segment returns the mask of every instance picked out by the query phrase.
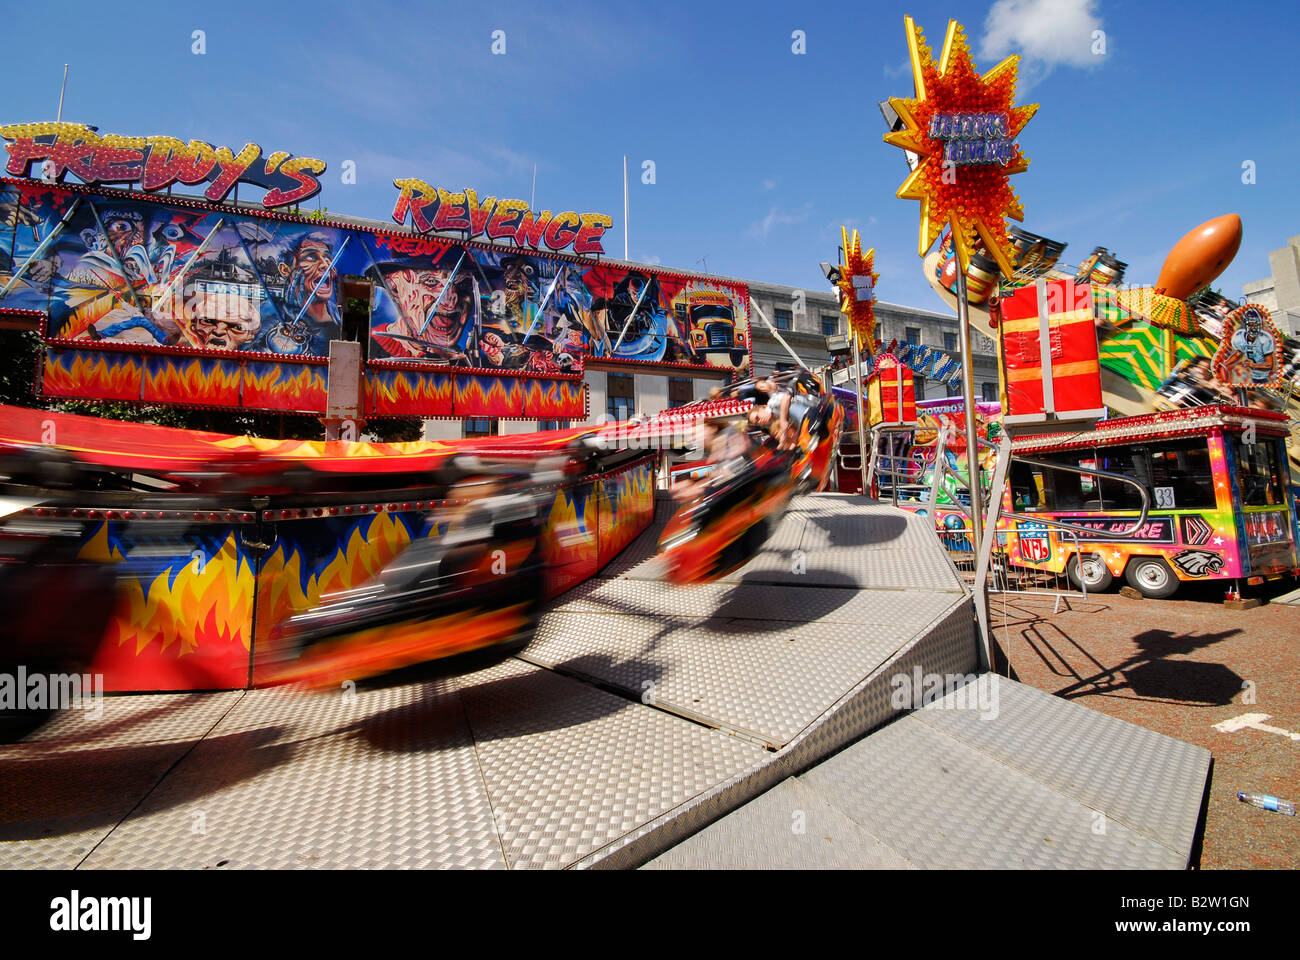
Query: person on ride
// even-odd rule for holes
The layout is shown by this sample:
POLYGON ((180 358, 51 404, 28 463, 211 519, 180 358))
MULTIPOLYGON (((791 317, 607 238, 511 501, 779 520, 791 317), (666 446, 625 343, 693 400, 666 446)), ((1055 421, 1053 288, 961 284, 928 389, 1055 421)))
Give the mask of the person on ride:
POLYGON ((717 464, 716 468, 698 479, 681 481, 674 485, 671 495, 678 500, 693 500, 705 493, 710 484, 736 472, 741 460, 748 457, 754 447, 746 431, 724 420, 702 420, 697 424, 696 439, 696 448, 701 450, 705 464, 717 464))
POLYGON ((793 450, 797 445, 799 434, 804 421, 815 408, 815 401, 807 395, 791 393, 769 379, 755 382, 754 387, 760 398, 747 416, 750 424, 768 431, 775 440, 779 450, 793 450), (765 402, 760 399, 764 394, 767 398, 765 402))

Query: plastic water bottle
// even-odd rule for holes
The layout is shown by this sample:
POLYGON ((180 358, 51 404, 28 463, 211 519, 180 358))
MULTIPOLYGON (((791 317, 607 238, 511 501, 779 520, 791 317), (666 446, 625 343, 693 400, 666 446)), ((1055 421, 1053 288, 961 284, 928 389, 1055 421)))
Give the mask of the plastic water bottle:
POLYGON ((1274 796, 1258 794, 1250 794, 1239 791, 1237 795, 1240 801, 1249 803, 1260 808, 1279 812, 1291 816, 1295 816, 1295 806, 1292 801, 1282 800, 1274 796))

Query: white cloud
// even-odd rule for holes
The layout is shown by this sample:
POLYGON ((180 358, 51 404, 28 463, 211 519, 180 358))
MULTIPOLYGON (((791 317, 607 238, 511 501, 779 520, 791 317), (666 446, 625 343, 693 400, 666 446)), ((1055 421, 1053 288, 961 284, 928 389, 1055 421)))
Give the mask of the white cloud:
POLYGON ((774 227, 787 226, 806 221, 811 213, 812 203, 805 203, 798 209, 794 211, 786 211, 776 207, 771 208, 769 212, 763 219, 752 224, 749 229, 749 235, 758 239, 766 239, 774 227))
MULTIPOLYGON (((851 234, 855 228, 861 233, 878 223, 876 216, 868 216, 865 221, 859 217, 845 217, 830 220, 823 229, 830 232, 838 239, 842 227, 847 228, 851 234)), ((867 247, 873 244, 867 241, 867 247)), ((865 242, 870 238, 863 237, 865 242)))
POLYGON ((1094 31, 1102 29, 1102 21, 1096 12, 1097 0, 996 0, 985 20, 985 31, 981 41, 981 66, 986 70, 1011 53, 1019 53, 1024 58, 1021 87, 1025 88, 1048 74, 1058 65, 1086 68, 1101 65, 1106 55, 1095 53, 1094 31))

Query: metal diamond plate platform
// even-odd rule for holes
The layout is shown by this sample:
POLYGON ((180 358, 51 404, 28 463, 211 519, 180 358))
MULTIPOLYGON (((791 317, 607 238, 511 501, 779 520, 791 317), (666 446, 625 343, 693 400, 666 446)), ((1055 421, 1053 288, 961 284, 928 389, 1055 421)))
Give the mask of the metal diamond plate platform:
POLYGON ((511 868, 724 866, 737 850, 750 849, 746 866, 904 867, 966 864, 981 848, 966 832, 932 822, 961 793, 973 831, 1003 831, 994 862, 1061 865, 1050 853, 1064 849, 1068 864, 1169 865, 1186 860, 1188 815, 1195 817, 1200 757, 1191 748, 1085 710, 1061 728, 1050 696, 998 685, 1006 725, 970 729, 929 708, 912 713, 893 696, 900 674, 969 674, 977 664, 973 602, 927 526, 913 516, 849 496, 821 495, 795 500, 764 550, 726 580, 692 588, 674 588, 657 579, 654 549, 672 504, 656 503, 656 522, 597 576, 554 601, 529 647, 495 667, 391 687, 309 695, 278 689, 215 694, 109 697, 101 719, 68 714, 21 743, 0 747, 0 868, 511 868), (1109 832, 1100 842, 1077 840, 1062 825, 1094 808, 1107 811, 1109 832), (1149 816, 1135 766, 1180 800, 1149 816), (1077 770, 1091 749, 1105 753, 1085 778, 1077 770), (993 784, 983 783, 999 765, 1010 773, 993 784))
POLYGON ((867 867, 878 864, 954 868, 1185 868, 1189 862, 1211 758, 1208 752, 993 675, 987 674, 878 730, 715 823, 647 864, 652 868, 841 868, 848 849, 867 867))

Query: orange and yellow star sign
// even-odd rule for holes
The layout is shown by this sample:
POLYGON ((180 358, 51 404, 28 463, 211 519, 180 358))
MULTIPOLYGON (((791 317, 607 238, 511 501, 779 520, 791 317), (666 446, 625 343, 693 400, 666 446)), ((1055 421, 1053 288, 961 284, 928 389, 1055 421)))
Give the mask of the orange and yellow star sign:
POLYGON ((888 100, 907 128, 884 135, 884 141, 919 155, 920 163, 897 191, 897 197, 921 201, 919 255, 924 257, 947 223, 951 225, 955 252, 964 273, 978 238, 1006 276, 1013 274, 1005 217, 1023 221, 1023 206, 1008 182, 1010 175, 1025 171, 1030 163, 1014 140, 1037 110, 1038 105, 1014 106, 1019 56, 1010 56, 983 75, 976 73, 964 31, 955 20, 949 22, 940 58, 936 62, 911 16, 905 22, 916 97, 888 100))
POLYGON ((875 299, 875 285, 879 278, 874 269, 874 247, 863 253, 859 234, 855 228, 850 239, 846 228, 842 227, 843 262, 839 266, 840 278, 839 283, 841 311, 846 315, 850 334, 856 338, 862 355, 871 358, 876 352, 874 307, 875 299))

